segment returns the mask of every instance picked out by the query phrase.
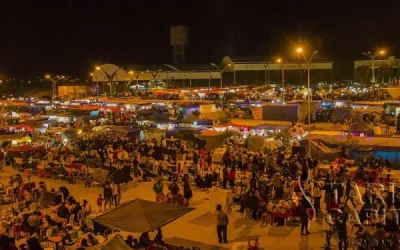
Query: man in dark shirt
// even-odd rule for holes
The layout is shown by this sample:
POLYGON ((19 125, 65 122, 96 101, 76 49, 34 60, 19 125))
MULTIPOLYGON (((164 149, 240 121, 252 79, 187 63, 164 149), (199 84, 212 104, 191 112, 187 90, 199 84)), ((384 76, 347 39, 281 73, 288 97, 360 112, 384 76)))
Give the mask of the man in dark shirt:
POLYGON ((68 219, 69 215, 69 213, 68 209, 65 205, 65 202, 63 202, 60 206, 57 211, 57 217, 64 218, 64 219, 68 219))
POLYGON ((106 209, 106 205, 109 204, 111 210, 112 202, 112 189, 109 183, 106 183, 103 190, 103 196, 105 201, 104 205, 105 211, 106 209))
POLYGON ((339 248, 340 250, 345 249, 347 249, 348 244, 347 235, 347 228, 346 224, 348 217, 346 213, 342 212, 341 212, 338 217, 338 218, 336 222, 336 229, 338 233, 339 243, 339 248))

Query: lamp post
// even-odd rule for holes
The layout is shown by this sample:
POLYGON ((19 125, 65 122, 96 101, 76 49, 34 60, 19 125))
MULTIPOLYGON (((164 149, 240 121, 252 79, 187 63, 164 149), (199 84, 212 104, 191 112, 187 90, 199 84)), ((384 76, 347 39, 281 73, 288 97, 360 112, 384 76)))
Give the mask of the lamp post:
POLYGON ((99 89, 98 80, 97 76, 96 76, 92 73, 90 73, 91 78, 92 76, 92 82, 94 77, 96 79, 95 83, 96 81, 96 96, 100 95, 99 94, 99 89))
POLYGON ((373 94, 375 94, 375 75, 374 60, 376 57, 380 55, 381 56, 386 54, 386 51, 382 49, 382 50, 376 51, 372 54, 370 51, 361 53, 369 58, 370 58, 371 62, 371 66, 372 74, 371 81, 373 94))
POLYGON ((220 75, 220 80, 221 96, 221 103, 222 109, 224 108, 223 105, 223 74, 226 69, 231 66, 231 64, 227 64, 222 70, 214 63, 211 63, 211 66, 215 67, 218 71, 220 75))
MULTIPOLYGON (((300 47, 296 49, 296 51, 297 53, 302 54, 307 65, 307 89, 308 87, 307 96, 307 102, 308 120, 309 130, 310 132, 311 122, 311 110, 310 106, 311 100, 311 92, 310 81, 311 81, 310 77, 310 73, 311 63, 313 58, 318 52, 318 50, 314 50, 311 55, 312 56, 307 57, 301 47, 300 47)), ((309 157, 311 155, 310 148, 311 147, 310 142, 308 142, 309 148, 308 153, 309 157)))
POLYGON ((44 77, 52 82, 52 92, 53 98, 57 96, 57 82, 62 79, 66 79, 65 78, 64 76, 57 76, 54 78, 49 75, 47 75, 44 77))
POLYGON ((115 75, 122 67, 118 67, 112 74, 109 74, 103 69, 99 66, 96 66, 95 70, 102 70, 103 72, 106 76, 109 82, 110 88, 110 100, 112 97, 112 82, 115 75))
POLYGON ((278 58, 276 62, 281 64, 282 82, 282 101, 284 104, 285 94, 285 80, 284 76, 285 62, 282 58, 278 58))

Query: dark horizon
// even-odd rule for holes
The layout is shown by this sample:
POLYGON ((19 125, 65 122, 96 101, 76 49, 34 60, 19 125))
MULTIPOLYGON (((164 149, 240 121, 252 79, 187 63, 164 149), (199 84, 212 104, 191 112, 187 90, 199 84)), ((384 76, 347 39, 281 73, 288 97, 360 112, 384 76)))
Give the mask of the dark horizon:
POLYGON ((32 77, 48 73, 70 75, 82 77, 87 76, 94 66, 103 63, 114 63, 119 65, 172 63, 172 48, 169 43, 169 26, 182 24, 189 28, 189 43, 186 63, 203 64, 214 62, 219 63, 223 56, 250 56, 265 57, 267 61, 277 56, 283 56, 289 60, 297 58, 293 50, 298 45, 320 50, 315 60, 330 60, 335 62, 335 79, 345 79, 352 76, 352 60, 368 59, 362 56, 362 52, 385 48, 390 56, 398 54, 395 45, 400 43, 400 35, 397 31, 396 17, 400 9, 400 2, 389 0, 384 3, 375 0, 299 1, 282 0, 277 2, 223 0, 215 1, 209 0, 188 2, 181 0, 168 2, 102 1, 88 0, 82 1, 72 0, 63 2, 55 1, 1 1, 0 10, 2 37, 0 41, 0 72, 12 76, 32 77))

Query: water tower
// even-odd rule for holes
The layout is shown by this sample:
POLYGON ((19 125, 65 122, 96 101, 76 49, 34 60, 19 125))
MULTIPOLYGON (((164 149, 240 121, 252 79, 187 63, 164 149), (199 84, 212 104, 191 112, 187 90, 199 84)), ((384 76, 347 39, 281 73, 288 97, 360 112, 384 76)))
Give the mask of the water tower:
POLYGON ((186 47, 188 44, 188 28, 184 26, 174 26, 170 28, 170 44, 172 45, 173 49, 173 64, 184 64, 186 60, 186 47))

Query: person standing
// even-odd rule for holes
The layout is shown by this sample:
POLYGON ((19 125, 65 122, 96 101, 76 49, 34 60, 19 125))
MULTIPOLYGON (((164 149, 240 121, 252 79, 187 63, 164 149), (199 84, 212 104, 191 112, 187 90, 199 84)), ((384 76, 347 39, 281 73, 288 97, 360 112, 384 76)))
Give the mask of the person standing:
POLYGON ((229 222, 228 216, 223 210, 222 212, 222 207, 219 203, 216 208, 217 228, 218 243, 227 243, 227 226, 229 222))
POLYGON ((178 199, 179 195, 179 187, 177 183, 177 180, 175 179, 172 180, 174 181, 170 184, 169 189, 171 194, 172 200, 173 205, 178 205, 179 201, 178 199))
POLYGON ((318 182, 315 182, 312 190, 312 194, 314 199, 314 207, 316 212, 320 212, 321 210, 320 204, 321 194, 321 190, 320 186, 318 182))
POLYGON ((189 205, 189 201, 191 197, 192 199, 193 194, 188 180, 186 179, 184 182, 183 188, 184 198, 186 199, 186 203, 185 206, 188 206, 189 205))
POLYGON ((326 238, 325 247, 327 249, 329 249, 331 244, 331 239, 333 232, 333 231, 335 224, 334 220, 332 217, 332 215, 329 209, 325 212, 324 217, 322 227, 326 234, 326 238))
POLYGON ((37 211, 34 211, 33 214, 28 217, 27 223, 29 224, 30 230, 30 235, 32 235, 39 232, 40 221, 37 215, 37 211))
POLYGON ((106 211, 106 207, 108 203, 111 210, 112 202, 112 195, 113 197, 112 188, 109 186, 111 185, 107 182, 104 187, 103 191, 104 203, 104 208, 106 211))
POLYGON ((154 193, 155 191, 156 197, 156 202, 159 202, 162 197, 164 196, 163 193, 163 185, 162 180, 160 177, 156 183, 154 183, 153 188, 154 193))
POLYGON ((222 178, 223 176, 222 187, 224 189, 226 189, 226 187, 228 180, 228 172, 227 167, 223 167, 222 172, 222 178))
POLYGON ((346 213, 341 212, 339 215, 337 220, 336 221, 336 229, 338 233, 339 243, 339 250, 347 250, 348 243, 347 234, 347 224, 346 226, 347 219, 348 217, 346 213))
POLYGON ((311 233, 308 230, 308 222, 310 218, 310 217, 307 210, 307 202, 309 202, 305 199, 303 199, 302 203, 299 207, 300 214, 301 226, 301 235, 307 235, 311 233), (305 230, 305 234, 304 232, 305 230))
POLYGON ((117 186, 113 181, 110 186, 110 187, 112 190, 112 202, 116 203, 115 204, 115 206, 118 206, 118 188, 117 186))
POLYGON ((231 189, 234 189, 235 183, 236 173, 233 167, 229 172, 227 177, 229 182, 229 185, 231 189))

